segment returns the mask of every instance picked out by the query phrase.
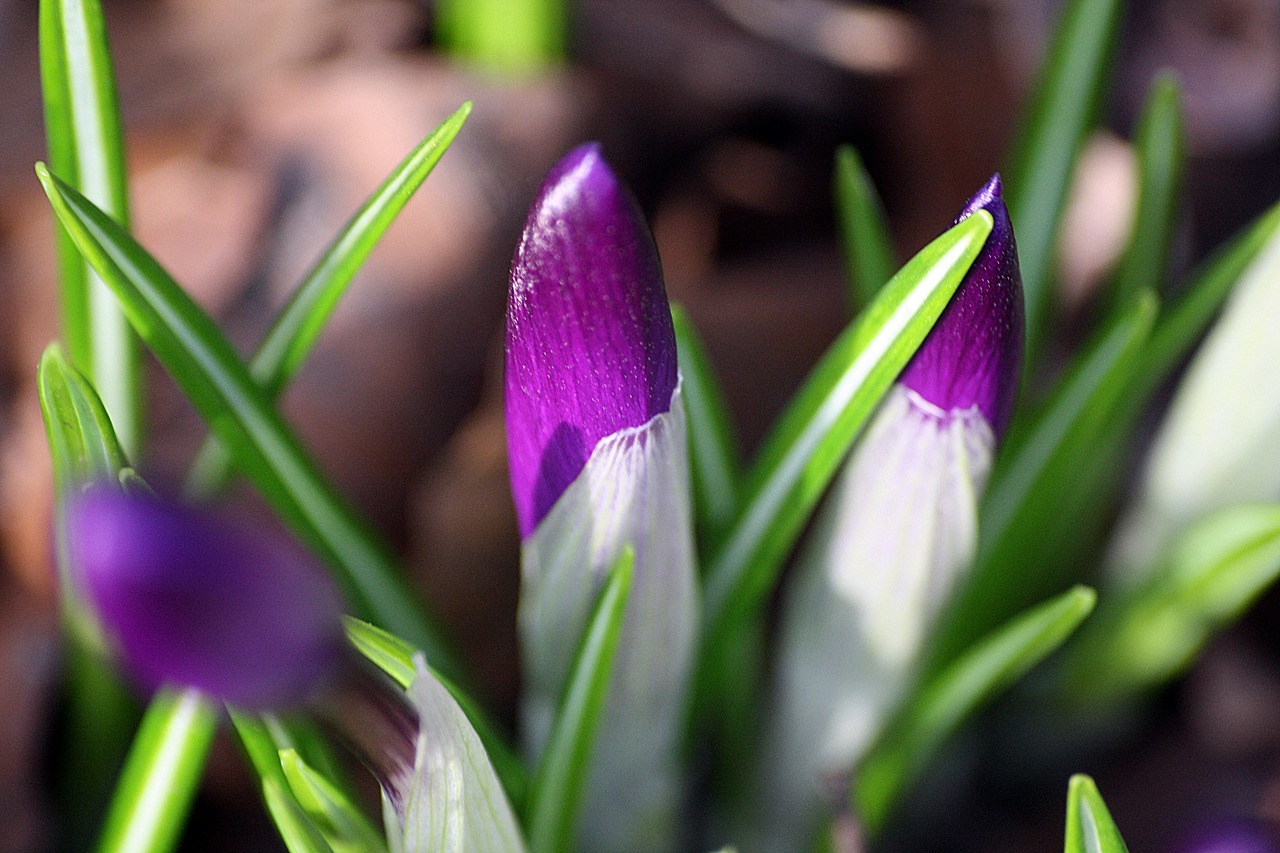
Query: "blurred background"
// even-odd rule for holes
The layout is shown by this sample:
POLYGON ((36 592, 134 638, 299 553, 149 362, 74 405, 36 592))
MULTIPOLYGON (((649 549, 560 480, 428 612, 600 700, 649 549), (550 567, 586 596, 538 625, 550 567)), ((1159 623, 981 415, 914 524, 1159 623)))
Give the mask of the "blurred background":
MULTIPOLYGON (((552 69, 498 74, 443 51, 433 4, 411 0, 103 0, 119 78, 137 235, 247 351, 319 250, 400 157, 467 98, 476 108, 462 134, 361 274, 282 405, 339 489, 404 553, 419 587, 456 633, 492 701, 509 715, 518 685, 514 633, 518 545, 507 486, 500 400, 500 337, 507 267, 531 196, 550 165, 577 142, 595 138, 638 197, 655 231, 672 299, 684 303, 706 338, 746 451, 751 450, 811 364, 849 318, 830 196, 835 146, 855 143, 882 193, 901 259, 927 243, 1001 162, 1061 3, 1056 0, 920 0, 871 4, 837 0, 585 0, 569 3, 566 57, 552 69)), ((1019 735, 1026 753, 995 748, 1013 738, 997 707, 957 744, 887 841, 888 849, 1017 851, 1058 849, 1067 772, 1093 773, 1134 850, 1171 850, 1202 821, 1243 815, 1280 823, 1280 593, 1273 594, 1210 648, 1188 678, 1159 697, 1149 718, 1087 755, 1089 766, 1062 766, 1038 754, 1034 728, 1019 735)), ((56 744, 59 660, 49 534, 50 473, 33 382, 39 353, 57 333, 52 222, 31 167, 43 154, 35 0, 0 0, 0 381, 0 853, 46 850, 57 818, 47 773, 56 744)), ((1129 3, 1103 126, 1085 150, 1060 251, 1060 303, 1076 317, 1126 241, 1136 188, 1129 134, 1153 72, 1172 67, 1183 81, 1191 160, 1177 256, 1181 273, 1280 197, 1280 4, 1274 0, 1135 0, 1129 3)), ((234 745, 217 750, 184 850, 278 850, 234 745)), ((137 462, 154 483, 175 482, 204 434, 193 411, 152 363, 149 456, 137 462)))

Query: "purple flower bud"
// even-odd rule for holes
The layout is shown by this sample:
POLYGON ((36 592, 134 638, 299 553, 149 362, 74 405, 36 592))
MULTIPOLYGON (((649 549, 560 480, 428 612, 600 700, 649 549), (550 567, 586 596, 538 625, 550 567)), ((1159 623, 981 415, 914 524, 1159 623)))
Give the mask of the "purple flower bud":
POLYGON ((601 851, 643 849, 657 853, 674 848, 681 791, 682 725, 693 668, 699 606, 689 493, 688 452, 672 322, 654 245, 632 199, 605 164, 596 145, 576 149, 553 169, 533 206, 512 268, 506 346, 506 412, 512 487, 523 542, 520 626, 525 689, 521 707, 524 735, 534 755, 546 744, 581 638, 608 571, 626 546, 635 548, 634 578, 602 721, 584 804, 579 847, 601 851))
POLYGON ((511 271, 506 334, 506 415, 512 486, 521 535, 527 538, 581 470, 599 441, 626 428, 638 427, 669 408, 678 377, 674 333, 656 250, 633 199, 604 161, 596 144, 573 150, 551 171, 532 207, 511 271))
POLYGON ((936 617, 971 564, 977 544, 978 511, 1000 435, 1010 415, 1022 357, 1023 303, 1013 234, 996 175, 969 201, 957 221, 985 208, 995 223, 987 242, 936 325, 882 403, 837 476, 801 550, 783 598, 771 713, 765 737, 766 772, 752 834, 757 844, 743 849, 807 849, 830 807, 820 794, 856 766, 904 695, 936 617))
POLYGON ((1220 821, 1200 827, 1187 838, 1185 843, 1178 848, 1179 853, 1280 853, 1280 849, 1273 836, 1261 822, 1249 819, 1237 819, 1228 821, 1220 821))
POLYGON ((1001 176, 995 175, 971 198, 955 221, 959 223, 977 210, 988 210, 995 223, 986 244, 936 325, 900 377, 900 382, 945 413, 976 407, 999 436, 1007 425, 1019 379, 1023 348, 1024 307, 1014 232, 1001 193, 1001 176))
POLYGON ((148 690, 169 682, 195 688, 230 703, 252 709, 286 706, 302 701, 335 672, 344 655, 340 598, 325 576, 300 548, 276 535, 171 502, 94 485, 69 505, 67 533, 73 575, 96 612, 106 635, 128 670, 148 690))

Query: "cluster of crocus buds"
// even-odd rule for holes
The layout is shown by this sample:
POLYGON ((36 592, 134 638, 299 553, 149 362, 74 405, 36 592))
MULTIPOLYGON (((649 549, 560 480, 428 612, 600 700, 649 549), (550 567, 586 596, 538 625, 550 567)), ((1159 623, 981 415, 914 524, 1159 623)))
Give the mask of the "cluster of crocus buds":
POLYGON ((968 202, 956 222, 982 209, 995 220, 988 241, 933 330, 894 384, 841 470, 801 552, 784 596, 759 806, 753 818, 760 850, 808 849, 826 811, 825 792, 839 798, 849 774, 904 693, 936 615, 972 561, 977 544, 978 510, 1000 436, 1008 423, 1019 379, 1023 342, 1023 304, 1014 236, 997 175, 968 202))
MULTIPOLYGON (((533 204, 511 271, 506 333, 505 402, 511 485, 522 544, 522 587, 519 615, 525 682, 521 713, 528 750, 534 761, 545 747, 586 629, 610 570, 629 548, 634 557, 632 583, 589 772, 577 839, 581 848, 604 853, 675 850, 684 795, 683 740, 698 641, 700 606, 683 405, 674 331, 656 250, 635 203, 593 146, 582 146, 554 167, 533 204)), ((996 176, 969 202, 960 219, 985 209, 995 221, 991 236, 939 322, 887 395, 841 472, 801 554, 784 599, 762 767, 761 802, 745 849, 807 849, 824 815, 823 786, 846 777, 904 691, 930 627, 975 552, 978 504, 1013 403, 1022 357, 1022 297, 1013 234, 996 176)), ((75 577, 126 667, 148 688, 176 682, 246 709, 307 709, 335 726, 382 782, 395 819, 388 826, 393 850, 521 851, 523 834, 480 741, 457 702, 421 661, 407 694, 354 665, 341 628, 341 597, 304 552, 275 534, 153 497, 92 486, 68 506, 68 541, 75 577)))
POLYGON ((505 403, 512 489, 522 541, 522 586, 519 617, 526 690, 522 710, 528 743, 534 755, 543 747, 589 617, 608 572, 628 545, 635 549, 634 575, 611 685, 590 772, 581 833, 583 848, 606 852, 671 849, 679 805, 681 726, 694 662, 699 602, 694 554, 685 427, 673 325, 654 244, 635 203, 593 145, 569 153, 549 174, 533 205, 513 262, 507 313, 505 403))
POLYGON ((353 659, 343 634, 341 598, 324 572, 295 544, 277 533, 147 494, 129 494, 112 486, 94 485, 73 499, 68 509, 67 539, 73 575, 124 668, 146 689, 172 686, 195 689, 214 699, 250 710, 289 710, 313 714, 352 747, 381 783, 396 818, 389 827, 403 836, 400 849, 413 853, 432 851, 522 851, 520 827, 476 735, 458 704, 419 659, 418 674, 406 694, 353 659))

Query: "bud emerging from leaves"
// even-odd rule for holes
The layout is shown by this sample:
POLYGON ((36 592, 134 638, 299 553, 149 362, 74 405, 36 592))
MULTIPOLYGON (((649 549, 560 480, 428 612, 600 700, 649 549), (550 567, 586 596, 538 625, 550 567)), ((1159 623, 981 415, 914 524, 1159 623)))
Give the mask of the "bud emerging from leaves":
POLYGON ((982 208, 995 219, 988 241, 933 330, 893 386, 839 474, 802 551, 784 598, 774 693, 767 739, 761 849, 807 849, 823 815, 822 790, 836 794, 902 695, 936 615, 973 559, 977 534, 977 508, 986 484, 999 437, 1007 425, 1019 377, 1022 352, 1023 304, 1014 237, 997 175, 969 201, 957 221, 982 208))
POLYGON ((608 572, 628 544, 635 548, 634 578, 583 810, 583 847, 599 851, 662 850, 671 846, 678 797, 680 726, 692 668, 699 605, 693 551, 684 413, 680 395, 674 332, 655 248, 636 206, 593 145, 572 151, 552 170, 533 205, 512 266, 506 332, 506 414, 512 487, 523 544, 520 624, 527 690, 523 714, 531 747, 538 752, 545 742, 587 621, 608 572))

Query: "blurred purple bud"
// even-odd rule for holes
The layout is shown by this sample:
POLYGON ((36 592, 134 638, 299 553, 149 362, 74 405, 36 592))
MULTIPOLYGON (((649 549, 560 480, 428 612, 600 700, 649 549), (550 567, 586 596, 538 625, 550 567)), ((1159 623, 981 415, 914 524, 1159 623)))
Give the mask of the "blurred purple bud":
POLYGON ((1231 820, 1217 821, 1203 825, 1189 835, 1185 842, 1177 849, 1179 853, 1280 853, 1280 848, 1265 825, 1256 820, 1240 818, 1231 820))
POLYGON ((1024 311, 1021 279, 1013 230, 1001 192, 1001 179, 997 173, 970 199, 956 220, 957 224, 978 210, 987 210, 995 222, 986 244, 938 322, 899 379, 929 403, 948 413, 976 406, 999 436, 1007 426, 1019 379, 1023 350, 1024 311))
POLYGON ((148 690, 169 683, 192 687, 233 704, 252 709, 274 708, 299 703, 332 675, 344 656, 340 598, 326 576, 299 547, 281 537, 168 501, 95 485, 69 505, 67 535, 74 575, 127 670, 148 690))
POLYGON ((510 280, 506 338, 506 416, 512 487, 521 535, 527 538, 579 473, 599 441, 624 429, 641 425, 669 408, 678 377, 674 333, 656 249, 633 199, 602 158, 598 145, 592 144, 573 149, 550 173, 532 207, 514 259, 510 280))

